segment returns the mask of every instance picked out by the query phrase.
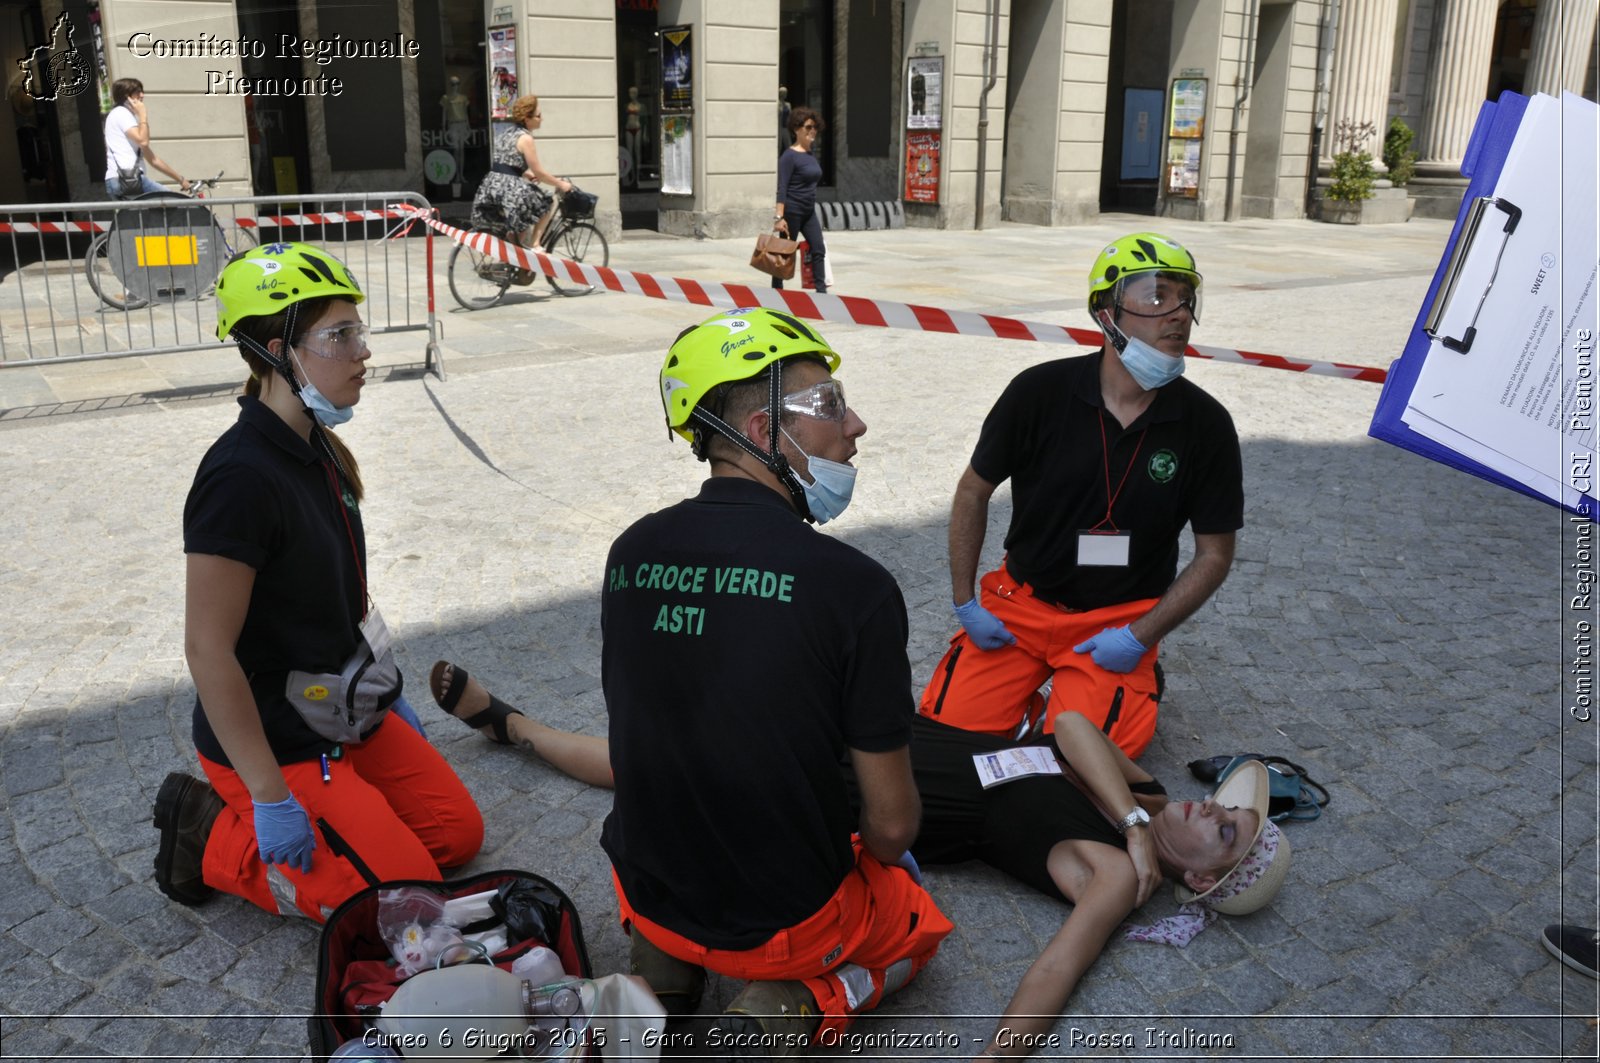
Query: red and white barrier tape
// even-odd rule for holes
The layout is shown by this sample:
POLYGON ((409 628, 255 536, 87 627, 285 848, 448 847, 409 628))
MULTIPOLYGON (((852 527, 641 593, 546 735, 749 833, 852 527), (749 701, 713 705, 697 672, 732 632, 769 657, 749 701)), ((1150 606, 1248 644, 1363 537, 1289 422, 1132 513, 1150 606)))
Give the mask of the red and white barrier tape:
MULTIPOLYGON (((450 239, 506 263, 614 291, 726 309, 760 305, 810 319, 933 332, 1101 347, 1104 337, 1097 331, 965 311, 945 310, 928 306, 796 290, 656 277, 651 274, 590 266, 505 242, 484 232, 467 232, 417 210, 398 205, 450 239)), ((1379 383, 1387 380, 1386 368, 1289 358, 1281 356, 1212 346, 1191 345, 1186 354, 1198 358, 1379 383)))
POLYGON ((380 210, 367 210, 306 214, 276 215, 262 215, 254 218, 240 217, 237 223, 242 227, 278 227, 335 224, 349 222, 397 219, 415 216, 419 210, 405 210, 392 207, 380 210))
POLYGON ((0 233, 50 234, 95 233, 106 231, 110 226, 106 223, 86 220, 84 221, 40 222, 36 223, 16 222, 0 222, 0 233))

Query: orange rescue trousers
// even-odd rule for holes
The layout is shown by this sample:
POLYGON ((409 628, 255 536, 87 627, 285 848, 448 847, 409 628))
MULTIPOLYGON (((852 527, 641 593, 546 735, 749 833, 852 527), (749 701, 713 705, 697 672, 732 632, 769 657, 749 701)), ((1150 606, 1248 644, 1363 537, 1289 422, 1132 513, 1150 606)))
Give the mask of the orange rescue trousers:
POLYGON ((286 783, 311 820, 317 838, 310 872, 263 862, 259 856, 251 797, 240 776, 233 769, 201 757, 201 767, 226 806, 218 815, 206 845, 202 873, 206 884, 282 915, 303 915, 320 923, 345 900, 373 882, 400 879, 441 880, 441 869, 462 865, 476 855, 483 841, 483 818, 465 787, 435 747, 392 712, 363 744, 345 747, 340 759, 330 762, 329 781, 324 782, 318 760, 282 765, 286 783))
POLYGON ((823 1045, 834 1043, 856 1014, 876 1007, 884 997, 909 983, 932 958, 953 925, 903 867, 883 865, 856 842, 856 865, 826 904, 803 922, 777 933, 763 945, 741 951, 706 948, 634 912, 613 874, 622 921, 669 955, 726 976, 748 980, 801 980, 814 995, 823 1019, 813 1041, 823 1045))
POLYGON ((980 603, 1009 628, 1017 643, 985 652, 961 629, 921 695, 918 713, 955 727, 1005 737, 1016 735, 1024 720, 1038 713, 1036 693, 1046 678, 1054 678, 1043 730, 1051 734, 1056 715, 1068 710, 1089 717, 1128 757, 1137 759, 1154 736, 1158 713, 1157 646, 1150 647, 1130 673, 1114 673, 1097 666, 1089 653, 1079 654, 1073 648, 1106 628, 1126 625, 1151 610, 1157 599, 1144 599, 1078 612, 1038 600, 1028 585, 1015 580, 1003 566, 980 579, 980 603))

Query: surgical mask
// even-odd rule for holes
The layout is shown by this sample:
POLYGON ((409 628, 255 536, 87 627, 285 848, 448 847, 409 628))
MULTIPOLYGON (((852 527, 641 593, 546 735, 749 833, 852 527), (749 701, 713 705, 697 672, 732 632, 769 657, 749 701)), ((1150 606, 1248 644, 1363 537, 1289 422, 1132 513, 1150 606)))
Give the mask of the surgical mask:
POLYGON ((811 484, 797 474, 795 479, 800 483, 812 518, 820 525, 842 514, 849 505, 853 491, 857 470, 852 466, 807 454, 785 430, 784 435, 800 454, 806 458, 812 478, 811 484))
POLYGON ((1118 353, 1123 365, 1141 388, 1147 391, 1155 390, 1183 375, 1185 359, 1165 354, 1144 341, 1128 336, 1118 353))
POLYGON ((310 380, 298 358, 298 355, 291 346, 290 351, 299 367, 304 381, 300 389, 300 397, 305 406, 323 427, 333 427, 348 422, 354 415, 354 406, 339 407, 320 392, 310 380))

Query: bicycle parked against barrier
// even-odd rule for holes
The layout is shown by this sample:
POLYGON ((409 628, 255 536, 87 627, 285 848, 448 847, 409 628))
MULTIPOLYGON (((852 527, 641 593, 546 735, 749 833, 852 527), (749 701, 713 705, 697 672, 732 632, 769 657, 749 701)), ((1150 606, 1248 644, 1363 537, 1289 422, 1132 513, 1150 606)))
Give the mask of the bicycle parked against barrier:
MULTIPOLYGON (((91 288, 103 302, 114 309, 135 310, 153 301, 204 297, 211 289, 216 275, 232 256, 257 245, 253 232, 240 227, 232 235, 207 207, 172 207, 118 211, 106 229, 95 236, 85 255, 84 269, 91 288)), ((170 201, 201 200, 222 181, 221 170, 215 177, 190 181, 190 192, 172 191, 148 192, 131 201, 170 201)))
MULTIPOLYGON (((598 196, 574 187, 561 197, 557 216, 537 246, 545 252, 588 265, 603 267, 609 264, 609 244, 592 220, 598 196)), ((531 283, 533 278, 520 279, 520 268, 459 242, 450 253, 448 279, 452 293, 463 308, 473 310, 488 308, 499 303, 513 283, 531 283)), ((585 295, 594 290, 594 286, 566 275, 548 275, 544 277, 554 290, 565 296, 585 295)), ((520 234, 510 233, 503 226, 472 228, 469 233, 486 235, 520 245, 520 234)))

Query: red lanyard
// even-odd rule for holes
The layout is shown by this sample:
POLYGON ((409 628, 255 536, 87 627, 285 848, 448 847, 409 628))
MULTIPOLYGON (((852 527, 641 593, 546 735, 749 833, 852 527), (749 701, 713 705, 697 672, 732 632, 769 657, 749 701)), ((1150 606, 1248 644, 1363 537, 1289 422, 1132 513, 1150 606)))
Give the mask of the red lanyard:
POLYGON ((1148 428, 1142 430, 1134 451, 1129 463, 1117 485, 1115 493, 1111 489, 1109 462, 1109 449, 1106 437, 1103 408, 1097 408, 1102 445, 1103 466, 1108 501, 1105 518, 1088 530, 1092 531, 1108 525, 1112 532, 1119 531, 1112 517, 1112 509, 1136 461, 1148 428))
POLYGON ((330 462, 321 462, 327 474, 333 494, 335 504, 343 519, 360 583, 362 607, 362 619, 365 620, 370 604, 363 567, 348 514, 348 509, 343 500, 343 492, 330 462))

